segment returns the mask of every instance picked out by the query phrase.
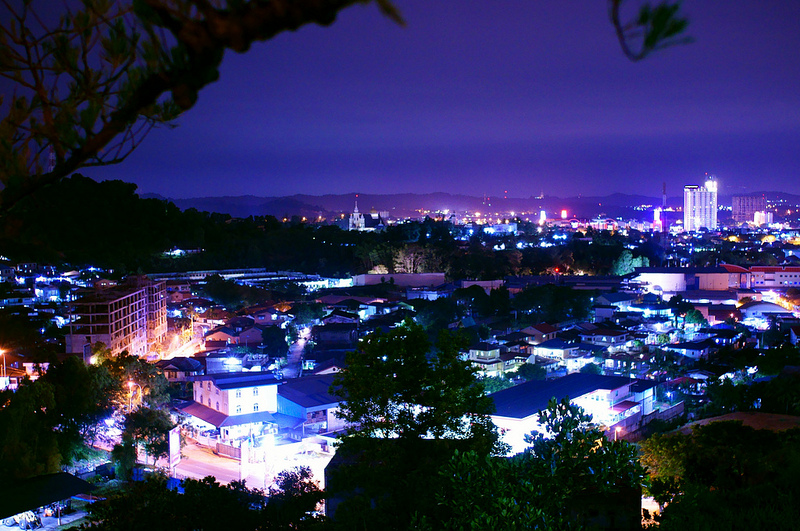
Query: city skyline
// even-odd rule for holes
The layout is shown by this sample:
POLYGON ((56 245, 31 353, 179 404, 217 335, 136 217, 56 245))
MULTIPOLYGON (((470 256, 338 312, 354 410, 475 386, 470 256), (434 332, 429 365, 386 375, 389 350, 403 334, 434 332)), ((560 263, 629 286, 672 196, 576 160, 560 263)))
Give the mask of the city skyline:
POLYGON ((663 182, 670 197, 679 195, 684 185, 701 183, 706 173, 717 175, 721 192, 729 196, 770 190, 800 193, 796 170, 800 165, 800 71, 792 54, 800 42, 792 23, 800 14, 800 5, 772 1, 758 9, 742 2, 684 2, 692 44, 661 50, 637 64, 626 60, 619 48, 602 1, 581 8, 510 1, 489 8, 474 2, 459 3, 457 12, 450 6, 403 0, 396 2, 408 24, 403 29, 381 16, 375 6, 349 8, 329 28, 305 27, 224 59, 220 81, 201 92, 197 105, 178 120, 179 128, 157 130, 127 161, 114 167, 85 169, 81 172, 95 179, 120 179, 138 184, 140 192, 178 198, 225 195, 287 196, 295 194, 429 192, 443 191, 473 195, 526 197, 542 193, 561 196, 604 195, 615 192, 660 196, 663 182))

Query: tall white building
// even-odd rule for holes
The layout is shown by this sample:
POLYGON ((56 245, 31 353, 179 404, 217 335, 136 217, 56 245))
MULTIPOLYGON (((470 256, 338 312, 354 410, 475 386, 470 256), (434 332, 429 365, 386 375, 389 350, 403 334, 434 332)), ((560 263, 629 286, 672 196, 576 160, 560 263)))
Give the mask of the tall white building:
POLYGON ((717 213, 718 209, 717 194, 717 183, 715 177, 711 176, 706 181, 703 186, 693 185, 688 185, 684 187, 684 219, 683 227, 685 231, 696 231, 702 227, 714 230, 717 226, 717 213))

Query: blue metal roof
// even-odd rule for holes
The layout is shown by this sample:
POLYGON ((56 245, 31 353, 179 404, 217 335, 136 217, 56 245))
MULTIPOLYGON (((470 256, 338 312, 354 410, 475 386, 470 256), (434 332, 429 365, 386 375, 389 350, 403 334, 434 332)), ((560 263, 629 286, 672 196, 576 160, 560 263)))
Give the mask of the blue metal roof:
POLYGON ((496 414, 500 416, 521 419, 533 415, 546 408, 550 399, 577 398, 598 389, 613 390, 636 381, 626 377, 594 375, 590 374, 574 373, 558 379, 541 381, 530 381, 489 395, 495 401, 496 414))

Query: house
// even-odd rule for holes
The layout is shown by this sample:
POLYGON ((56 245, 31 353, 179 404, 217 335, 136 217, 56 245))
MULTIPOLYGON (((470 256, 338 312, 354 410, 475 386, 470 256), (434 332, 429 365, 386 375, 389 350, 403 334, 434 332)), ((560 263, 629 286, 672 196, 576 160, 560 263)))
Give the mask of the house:
POLYGON ((282 311, 274 306, 270 306, 266 307, 254 307, 245 310, 248 315, 253 318, 255 324, 262 325, 279 325, 284 322, 291 320, 291 316, 287 313, 282 311))
POLYGON ((247 437, 274 434, 278 430, 273 415, 277 410, 277 389, 282 382, 270 372, 260 372, 244 373, 233 373, 209 374, 198 378, 193 385, 193 401, 181 410, 190 417, 192 424, 201 429, 217 428, 223 441, 237 440, 247 437))
POLYGON ((304 352, 302 363, 302 370, 311 372, 317 374, 323 371, 327 371, 336 372, 345 366, 346 354, 351 349, 336 349, 314 348, 313 350, 304 352))
POLYGON ((642 410, 641 412, 643 416, 649 415, 654 412, 655 406, 655 391, 658 383, 651 380, 638 379, 630 385, 630 390, 633 395, 633 401, 641 404, 642 410))
POLYGON ((203 364, 198 360, 194 358, 184 357, 173 357, 173 358, 161 360, 155 363, 156 367, 159 369, 169 382, 181 382, 190 381, 193 377, 201 375, 204 369, 203 364))
POLYGON ((321 320, 324 325, 342 323, 351 324, 359 322, 359 314, 352 312, 348 312, 343 310, 335 309, 330 313, 321 319, 321 320))
POLYGON ((591 344, 605 347, 611 349, 615 349, 624 348, 626 344, 630 339, 630 333, 626 330, 615 330, 603 328, 593 330, 580 333, 581 341, 591 344))
POLYGON ((699 341, 681 342, 682 343, 667 344, 662 346, 663 349, 675 352, 694 360, 703 359, 707 359, 709 354, 712 349, 716 350, 716 343, 711 339, 707 338, 699 341))
POLYGON ((278 424, 288 428, 290 438, 300 440, 310 435, 322 434, 339 431, 346 427, 346 422, 336 416, 341 398, 330 393, 334 379, 334 375, 318 375, 289 380, 278 388, 277 411, 274 416, 278 424))
POLYGON ((470 347, 468 352, 467 359, 478 371, 480 375, 490 377, 501 376, 505 370, 503 361, 500 356, 500 345, 484 342, 480 342, 470 347))
POLYGON ((541 357, 563 361, 565 358, 575 354, 578 349, 578 345, 574 343, 570 343, 561 339, 555 338, 533 346, 533 352, 528 359, 528 363, 532 363, 535 357, 541 357))
POLYGON ((356 345, 358 334, 357 324, 353 323, 333 323, 327 325, 313 326, 311 333, 312 340, 318 345, 328 348, 352 348, 356 345))
POLYGON ((425 287, 419 288, 409 288, 406 292, 406 299, 409 300, 418 299, 435 300, 439 298, 452 296, 456 288, 453 283, 446 283, 434 287, 426 288, 425 287))
POLYGON ((766 319, 770 317, 775 317, 785 315, 791 315, 791 312, 785 308, 777 304, 763 301, 751 301, 740 306, 739 310, 745 319, 766 319))
POLYGON ((530 326, 523 329, 521 331, 529 336, 528 342, 535 345, 555 338, 559 329, 546 323, 541 323, 539 324, 530 326))
POLYGON ((263 326, 254 324, 253 320, 249 318, 237 318, 240 320, 233 320, 232 324, 228 324, 214 328, 205 334, 204 338, 207 344, 210 342, 222 342, 233 345, 257 346, 262 343, 262 338, 263 326))
POLYGON ((237 336, 236 331, 229 327, 224 325, 221 325, 207 332, 204 336, 205 341, 211 341, 218 342, 223 341, 227 344, 236 344, 237 336))
POLYGON ((636 401, 631 385, 637 381, 626 377, 597 375, 577 373, 553 380, 531 381, 491 394, 497 412, 491 416, 503 435, 503 441, 510 445, 512 453, 519 453, 529 446, 524 440, 524 436, 534 431, 544 432, 544 427, 538 423, 538 413, 546 408, 550 399, 554 398, 558 400, 569 397, 571 403, 582 407, 586 413, 592 415, 594 422, 607 428, 607 434, 613 434, 617 427, 626 433, 636 430, 642 414, 642 404, 636 401))
POLYGON ((605 305, 612 306, 618 309, 624 309, 636 300, 636 295, 626 293, 612 292, 610 293, 605 293, 598 295, 595 299, 595 303, 599 305, 605 305))

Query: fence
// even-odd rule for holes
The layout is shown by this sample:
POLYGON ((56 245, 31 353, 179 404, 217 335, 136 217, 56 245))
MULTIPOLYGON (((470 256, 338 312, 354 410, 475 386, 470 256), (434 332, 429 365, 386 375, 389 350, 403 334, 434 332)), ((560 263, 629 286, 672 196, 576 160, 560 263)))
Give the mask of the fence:
POLYGON ((241 459, 241 448, 235 447, 221 443, 217 442, 216 445, 216 453, 222 455, 236 459, 241 459))

